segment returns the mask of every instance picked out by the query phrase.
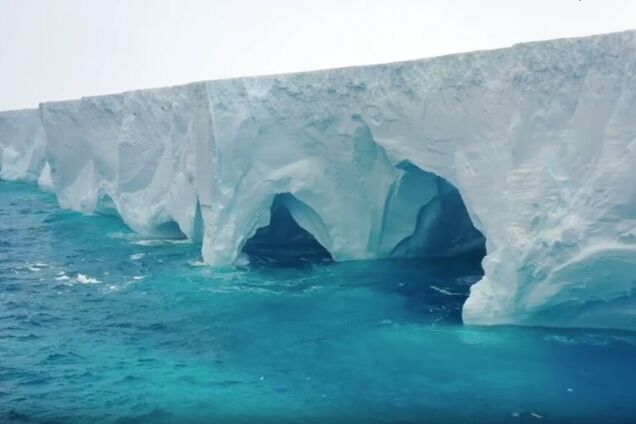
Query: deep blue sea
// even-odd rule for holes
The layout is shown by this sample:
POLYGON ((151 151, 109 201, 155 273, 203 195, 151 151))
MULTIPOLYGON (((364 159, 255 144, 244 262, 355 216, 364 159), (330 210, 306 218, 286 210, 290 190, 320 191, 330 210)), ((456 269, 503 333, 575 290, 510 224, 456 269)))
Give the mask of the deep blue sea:
POLYGON ((636 333, 578 329, 463 326, 460 311, 470 286, 481 277, 480 261, 392 261, 264 263, 219 269, 202 266, 198 247, 176 240, 145 239, 131 232, 117 217, 86 216, 59 209, 53 196, 26 184, 0 183, 0 423, 41 423, 406 422, 529 423, 636 422, 636 333))

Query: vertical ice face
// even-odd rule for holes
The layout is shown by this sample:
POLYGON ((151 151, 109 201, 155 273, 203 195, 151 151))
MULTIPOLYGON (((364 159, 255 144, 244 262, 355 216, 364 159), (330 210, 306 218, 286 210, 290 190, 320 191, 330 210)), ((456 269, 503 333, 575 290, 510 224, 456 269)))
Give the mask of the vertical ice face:
POLYGON ((474 286, 463 310, 466 323, 524 323, 636 328, 634 292, 636 281, 636 31, 610 35, 518 45, 508 49, 470 53, 409 62, 297 74, 216 81, 41 105, 40 112, 46 140, 46 166, 36 150, 40 124, 31 114, 1 114, 2 178, 38 177, 42 185, 52 185, 62 206, 85 212, 114 211, 136 232, 165 236, 184 236, 202 243, 202 255, 208 264, 223 265, 235 262, 250 239, 270 223, 272 205, 283 202, 288 218, 309 234, 337 261, 395 256, 442 256, 482 252, 485 238, 484 278, 474 286))
POLYGON ((87 213, 110 211, 119 214, 131 228, 143 234, 168 237, 185 236, 192 240, 201 239, 202 228, 195 183, 196 145, 194 138, 201 136, 200 123, 194 121, 202 116, 197 111, 199 102, 206 100, 200 95, 201 85, 193 84, 188 86, 133 92, 120 95, 86 98, 76 101, 49 103, 40 105, 43 125, 47 128, 47 155, 52 181, 61 206, 87 213))
POLYGON ((0 179, 7 180, 27 180, 32 181, 38 179, 44 165, 45 137, 37 109, 0 112, 0 179))
POLYGON ((116 189, 117 171, 117 145, 122 118, 123 99, 121 95, 116 95, 78 100, 80 101, 50 103, 40 106, 42 122, 46 130, 47 142, 46 147, 51 176, 60 205, 63 207, 91 214, 99 209, 112 208, 111 198, 116 189))

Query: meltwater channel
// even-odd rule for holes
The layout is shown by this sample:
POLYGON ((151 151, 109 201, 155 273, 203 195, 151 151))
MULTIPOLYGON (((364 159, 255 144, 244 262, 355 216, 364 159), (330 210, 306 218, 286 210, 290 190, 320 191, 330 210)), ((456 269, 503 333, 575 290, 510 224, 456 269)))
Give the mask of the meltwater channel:
POLYGON ((280 264, 267 262, 218 269, 201 265, 199 247, 177 241, 145 239, 129 231, 117 217, 87 216, 59 209, 53 197, 25 184, 0 183, 0 422, 9 423, 366 422, 628 422, 636 417, 636 334, 630 332, 575 329, 463 326, 460 309, 471 285, 481 277, 479 260, 395 260, 337 263, 315 258, 280 264))

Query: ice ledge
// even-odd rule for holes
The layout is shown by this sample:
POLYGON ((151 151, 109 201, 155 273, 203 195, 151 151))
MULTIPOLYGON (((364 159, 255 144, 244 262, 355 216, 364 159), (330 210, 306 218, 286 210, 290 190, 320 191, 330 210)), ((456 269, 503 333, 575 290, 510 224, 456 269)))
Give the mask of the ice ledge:
POLYGON ((53 187, 61 205, 79 211, 114 210, 137 232, 166 236, 183 235, 202 244, 203 257, 210 265, 233 263, 247 239, 269 220, 269 208, 275 195, 287 192, 303 206, 289 213, 338 260, 389 256, 395 241, 410 235, 412 216, 434 187, 424 182, 420 198, 411 191, 390 203, 404 175, 403 163, 445 179, 459 190, 474 225, 486 236, 488 254, 483 262, 485 277, 475 285, 463 311, 465 322, 486 324, 505 323, 602 326, 636 329, 633 298, 636 278, 636 31, 614 34, 516 45, 510 48, 399 63, 285 75, 215 81, 40 105, 39 112, 0 113, 1 178, 37 179, 53 187), (42 171, 45 162, 38 153, 44 150, 48 168, 42 171))

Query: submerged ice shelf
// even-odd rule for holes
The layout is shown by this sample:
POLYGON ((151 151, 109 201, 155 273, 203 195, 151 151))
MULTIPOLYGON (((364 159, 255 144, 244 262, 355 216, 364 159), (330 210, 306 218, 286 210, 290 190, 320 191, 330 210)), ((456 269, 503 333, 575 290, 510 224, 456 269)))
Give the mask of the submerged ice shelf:
POLYGON ((0 113, 0 178, 34 180, 54 191, 61 206, 83 212, 117 213, 133 230, 148 235, 185 237, 202 245, 203 260, 214 266, 236 262, 249 239, 269 223, 273 200, 336 261, 401 256, 448 256, 483 252, 485 239, 484 277, 473 286, 463 311, 464 322, 480 324, 507 323, 636 328, 636 112, 636 31, 615 34, 517 45, 510 48, 399 63, 295 74, 201 82, 175 87, 41 104, 39 110, 0 113))

